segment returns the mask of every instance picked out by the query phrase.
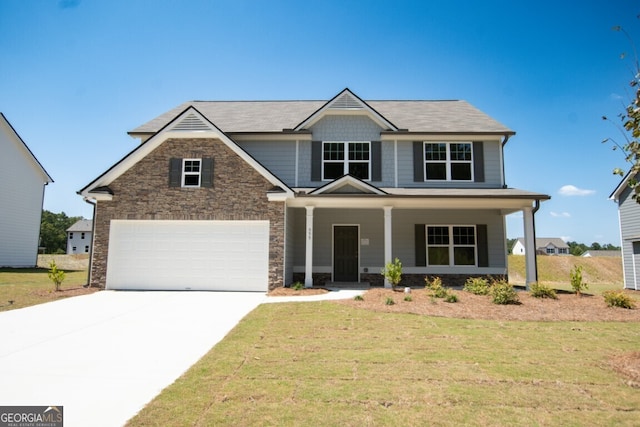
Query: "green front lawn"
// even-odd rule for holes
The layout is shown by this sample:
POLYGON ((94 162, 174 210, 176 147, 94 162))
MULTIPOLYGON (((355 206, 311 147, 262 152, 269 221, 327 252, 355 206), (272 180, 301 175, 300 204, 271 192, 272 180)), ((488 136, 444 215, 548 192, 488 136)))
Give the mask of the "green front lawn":
POLYGON ((367 311, 328 302, 311 303, 263 304, 251 313, 221 342, 177 381, 166 389, 130 422, 129 426, 173 425, 296 426, 439 425, 448 426, 471 425, 637 425, 640 418, 640 392, 612 369, 610 361, 613 356, 640 350, 640 329, 637 323, 602 322, 521 322, 465 320, 367 311))
POLYGON ((47 275, 48 270, 43 268, 25 269, 10 269, 4 268, 0 270, 0 312, 48 302, 62 298, 93 292, 96 289, 84 289, 82 286, 87 283, 87 271, 66 271, 66 277, 59 292, 54 291, 54 286, 47 275))

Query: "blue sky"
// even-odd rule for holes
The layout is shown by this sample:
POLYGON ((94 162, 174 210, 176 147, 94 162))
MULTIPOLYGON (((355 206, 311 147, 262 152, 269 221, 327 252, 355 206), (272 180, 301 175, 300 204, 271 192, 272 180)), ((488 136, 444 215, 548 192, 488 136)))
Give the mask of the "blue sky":
MULTIPOLYGON (((0 108, 55 181, 46 188, 44 209, 90 218, 92 209, 75 193, 137 146, 126 132, 183 102, 199 100, 328 99, 347 87, 364 99, 464 99, 517 132, 505 147, 507 185, 552 195, 536 215, 537 236, 561 237, 589 244, 593 242, 620 244, 616 205, 607 198, 620 180, 610 172, 615 167, 625 167, 623 155, 600 142, 607 137, 622 139, 615 128, 600 116, 616 117, 630 98, 631 62, 620 59, 620 53, 633 51, 628 39, 610 28, 620 24, 640 44, 640 3, 630 0, 564 1, 362 1, 122 0, 0 0, 0 108)), ((521 236, 522 219, 516 214, 507 219, 508 237, 521 236)))

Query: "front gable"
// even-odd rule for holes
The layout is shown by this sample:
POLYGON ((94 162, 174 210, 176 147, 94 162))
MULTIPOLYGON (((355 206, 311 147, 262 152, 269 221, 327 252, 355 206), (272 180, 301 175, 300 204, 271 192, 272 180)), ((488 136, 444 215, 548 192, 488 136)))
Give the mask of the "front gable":
POLYGON ((342 116, 349 115, 367 116, 378 125, 383 130, 389 130, 393 131, 398 130, 397 127, 347 88, 346 88, 307 118, 293 128, 297 131, 311 128, 315 124, 324 117, 332 115, 338 115, 342 116))
POLYGON ((358 194, 379 195, 384 195, 388 193, 364 181, 350 175, 346 175, 310 192, 309 195, 334 194, 345 194, 354 195, 358 194))
MULTIPOLYGON (((110 186, 117 179, 127 172, 161 146, 171 141, 192 140, 217 140, 234 153, 272 185, 283 191, 270 193, 274 198, 293 194, 291 189, 239 146, 196 109, 193 107, 189 107, 176 117, 163 128, 135 149, 95 180, 78 192, 84 197, 97 200, 111 200, 113 196, 113 190, 110 186)), ((173 157, 172 159, 196 158, 196 154, 186 146, 181 157, 173 157)), ((176 160, 171 160, 167 172, 169 176, 168 180, 171 185, 173 178, 171 170, 176 167, 176 160)), ((208 157, 201 157, 203 167, 209 165, 208 157)), ((160 168, 161 164, 155 167, 160 168)))

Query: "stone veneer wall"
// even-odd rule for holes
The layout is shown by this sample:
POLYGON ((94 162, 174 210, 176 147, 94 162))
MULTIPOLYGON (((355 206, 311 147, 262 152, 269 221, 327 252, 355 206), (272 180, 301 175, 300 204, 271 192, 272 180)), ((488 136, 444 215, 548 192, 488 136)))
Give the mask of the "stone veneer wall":
POLYGON ((113 201, 97 201, 94 243, 92 258, 91 286, 105 287, 110 225, 112 219, 128 220, 270 220, 269 240, 269 290, 284 285, 284 202, 268 202, 266 193, 274 186, 221 141, 216 139, 193 138, 189 139, 168 139, 143 159, 115 180, 109 186, 114 192, 113 201), (213 188, 169 188, 169 164, 171 158, 214 158, 213 188))

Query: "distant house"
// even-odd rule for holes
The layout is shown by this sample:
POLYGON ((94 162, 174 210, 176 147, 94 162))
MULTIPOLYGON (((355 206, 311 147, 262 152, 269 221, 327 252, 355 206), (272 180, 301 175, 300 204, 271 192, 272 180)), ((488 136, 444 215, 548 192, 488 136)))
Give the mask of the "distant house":
POLYGON ((67 254, 89 254, 91 250, 92 240, 92 231, 93 223, 91 220, 81 219, 66 230, 67 234, 67 254))
MULTIPOLYGON (((536 238, 535 241, 536 253, 542 255, 570 255, 569 246, 560 238, 536 238)), ((524 238, 518 238, 512 249, 512 255, 525 255, 525 251, 524 238)))
POLYGON ((620 257, 621 255, 621 251, 619 250, 589 250, 580 255, 583 257, 620 257))
POLYGON ((640 176, 628 173, 622 180, 618 186, 610 196, 610 199, 615 201, 618 205, 618 212, 622 251, 623 274, 624 280, 624 288, 631 289, 640 290, 640 205, 632 197, 634 191, 628 184, 632 177, 639 180, 640 176))
POLYGON ((0 114, 0 267, 36 267, 40 232, 40 226, 45 186, 53 180, 33 154, 3 114, 0 114))

